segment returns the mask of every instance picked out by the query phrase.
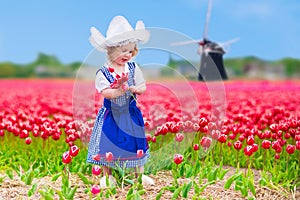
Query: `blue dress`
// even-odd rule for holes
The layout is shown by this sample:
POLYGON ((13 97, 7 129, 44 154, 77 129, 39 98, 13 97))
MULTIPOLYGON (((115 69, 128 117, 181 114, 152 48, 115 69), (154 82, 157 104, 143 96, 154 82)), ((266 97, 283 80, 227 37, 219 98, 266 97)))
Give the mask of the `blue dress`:
MULTIPOLYGON (((99 111, 96 118, 89 144, 87 160, 88 163, 101 165, 115 168, 118 167, 134 168, 138 166, 143 166, 150 156, 148 143, 145 136, 144 122, 140 109, 137 107, 136 102, 129 91, 124 94, 114 99, 108 99, 104 98, 103 106, 99 111), (106 160, 105 154, 110 151, 113 155, 113 161, 106 160), (136 155, 138 150, 143 150, 144 154, 141 156, 136 155), (98 159, 94 159, 96 155, 98 159)), ((135 85, 134 77, 135 67, 135 62, 128 62, 129 73, 128 76, 128 85, 130 86, 135 85)), ((102 66, 96 73, 102 73, 111 84, 115 79, 105 66, 102 66)))

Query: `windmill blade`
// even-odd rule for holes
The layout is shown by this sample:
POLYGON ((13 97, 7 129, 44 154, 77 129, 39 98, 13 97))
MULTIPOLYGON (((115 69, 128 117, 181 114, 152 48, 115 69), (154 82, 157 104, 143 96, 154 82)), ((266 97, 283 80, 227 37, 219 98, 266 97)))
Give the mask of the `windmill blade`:
POLYGON ((231 45, 231 44, 236 42, 240 40, 240 38, 235 38, 233 39, 219 44, 223 46, 231 45))
POLYGON ((189 44, 198 43, 202 40, 190 40, 188 41, 176 42, 170 44, 173 46, 185 45, 189 44))
POLYGON ((206 16, 206 20, 203 34, 203 38, 206 39, 207 39, 208 33, 208 28, 210 20, 211 12, 212 4, 212 0, 209 0, 208 5, 206 16))
POLYGON ((217 43, 221 46, 222 46, 225 51, 228 52, 230 48, 231 44, 232 44, 240 40, 240 38, 234 38, 234 39, 221 43, 217 43))

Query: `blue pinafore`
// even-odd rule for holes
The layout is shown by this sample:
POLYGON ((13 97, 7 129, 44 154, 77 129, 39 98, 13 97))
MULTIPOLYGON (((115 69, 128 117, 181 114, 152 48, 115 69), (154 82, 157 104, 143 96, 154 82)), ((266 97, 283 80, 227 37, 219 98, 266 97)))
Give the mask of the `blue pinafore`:
MULTIPOLYGON (((97 115, 90 140, 88 151, 87 162, 89 163, 101 165, 115 168, 120 167, 134 168, 138 166, 143 166, 150 156, 147 141, 145 135, 144 123, 141 111, 137 106, 136 102, 131 93, 128 91, 121 96, 114 99, 108 99, 104 98, 103 106, 99 111, 97 115), (110 151, 113 155, 113 161, 107 160, 105 156, 110 151), (144 154, 141 156, 137 154, 137 150, 143 150, 144 154), (97 159, 94 158, 98 155, 97 159)), ((129 71, 128 80, 128 85, 130 86, 135 85, 134 78, 135 66, 134 62, 128 62, 129 71)), ((105 66, 102 66, 96 73, 102 73, 111 84, 115 79, 105 66)))

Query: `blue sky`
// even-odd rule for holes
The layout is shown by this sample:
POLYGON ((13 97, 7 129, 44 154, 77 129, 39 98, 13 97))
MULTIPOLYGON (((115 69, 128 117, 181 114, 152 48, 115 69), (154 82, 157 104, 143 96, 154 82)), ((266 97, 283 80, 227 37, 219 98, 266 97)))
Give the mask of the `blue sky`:
MULTIPOLYGON (((39 52, 57 56, 62 62, 67 63, 75 61, 84 61, 93 49, 88 40, 90 26, 96 26, 104 35, 111 19, 117 15, 124 15, 132 25, 141 18, 147 27, 162 28, 177 32, 188 38, 201 39, 203 34, 208 0, 122 0, 116 0, 102 1, 98 0, 76 1, 66 0, 60 1, 56 0, 46 1, 29 0, 25 1, 10 0, 1 2, 0 11, 0 62, 9 61, 22 64, 33 61, 39 52)), ((300 58, 300 0, 244 0, 240 1, 234 0, 214 0, 208 32, 208 38, 215 41, 222 42, 238 37, 241 39, 232 45, 229 52, 224 56, 227 58, 247 56, 256 56, 268 60, 275 60, 287 57, 300 58)), ((189 47, 191 57, 197 59, 197 45, 189 47)))

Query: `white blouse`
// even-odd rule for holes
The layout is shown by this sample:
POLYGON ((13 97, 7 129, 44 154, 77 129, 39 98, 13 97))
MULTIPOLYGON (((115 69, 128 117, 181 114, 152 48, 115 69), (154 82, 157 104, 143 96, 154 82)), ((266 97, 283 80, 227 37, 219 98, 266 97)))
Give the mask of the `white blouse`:
MULTIPOLYGON (((99 93, 103 90, 107 88, 110 88, 110 84, 109 82, 101 71, 99 71, 96 76, 95 82, 95 86, 97 90, 99 93)), ((135 63, 135 69, 134 78, 136 86, 141 84, 146 82, 145 81, 143 77, 143 74, 139 66, 135 63)), ((125 73, 129 72, 128 64, 126 62, 125 69, 125 73)), ((114 73, 111 74, 115 77, 116 74, 114 73)))

